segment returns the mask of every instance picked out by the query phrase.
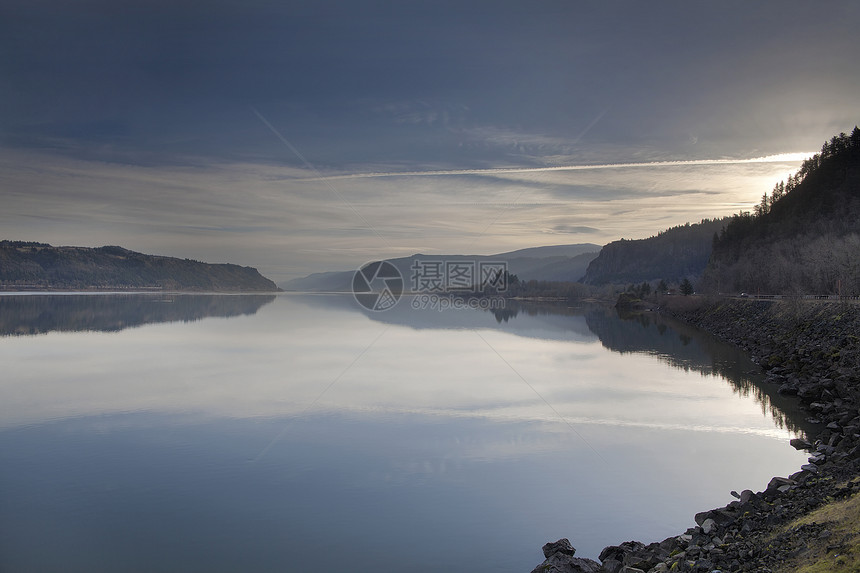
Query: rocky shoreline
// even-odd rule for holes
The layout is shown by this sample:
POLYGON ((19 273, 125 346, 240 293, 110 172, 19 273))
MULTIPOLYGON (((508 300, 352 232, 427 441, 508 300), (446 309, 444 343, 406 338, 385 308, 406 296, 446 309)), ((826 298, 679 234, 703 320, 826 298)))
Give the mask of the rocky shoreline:
POLYGON ((637 573, 739 571, 774 572, 822 545, 829 554, 849 551, 853 535, 834 535, 826 523, 806 523, 788 527, 795 521, 828 503, 848 498, 860 490, 860 455, 860 305, 840 302, 769 301, 692 298, 684 297, 666 301, 655 310, 703 329, 748 351, 766 373, 766 383, 778 385, 780 394, 796 396, 814 429, 803 438, 790 441, 793 447, 810 452, 809 462, 788 477, 774 477, 763 492, 731 492, 736 499, 726 506, 699 513, 695 517, 696 527, 657 543, 626 542, 605 548, 599 555, 600 562, 574 557, 575 550, 566 538, 543 547, 545 559, 532 573, 637 573))

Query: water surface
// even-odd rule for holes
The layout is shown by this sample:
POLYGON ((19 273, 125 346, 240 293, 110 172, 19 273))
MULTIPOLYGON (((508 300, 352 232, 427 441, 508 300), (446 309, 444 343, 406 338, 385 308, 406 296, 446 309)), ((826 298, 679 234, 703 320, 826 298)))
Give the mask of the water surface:
POLYGON ((384 313, 363 313, 351 297, 313 295, 251 296, 0 296, 0 571, 304 571, 526 572, 542 560, 541 544, 569 536, 580 555, 595 558, 603 546, 631 539, 656 541, 692 526, 693 513, 729 502, 731 489, 763 489, 771 476, 795 472, 805 459, 786 444, 800 428, 790 402, 757 385, 757 369, 741 352, 687 327, 650 315, 624 316, 600 307, 509 306, 504 312, 413 310, 406 303, 384 313))

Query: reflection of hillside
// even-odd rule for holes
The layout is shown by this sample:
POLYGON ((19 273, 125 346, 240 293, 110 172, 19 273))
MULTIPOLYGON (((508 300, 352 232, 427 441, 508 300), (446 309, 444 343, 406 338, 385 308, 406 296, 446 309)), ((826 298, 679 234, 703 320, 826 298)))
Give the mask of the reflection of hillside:
POLYGON ((0 335, 27 335, 45 333, 53 331, 116 331, 149 323, 199 320, 206 317, 228 317, 254 314, 264 305, 275 300, 275 295, 167 295, 159 294, 99 295, 44 295, 0 296, 0 335))
POLYGON ((351 295, 327 294, 282 294, 311 308, 345 310, 364 314, 368 319, 388 324, 404 326, 418 330, 450 330, 495 329, 530 338, 584 342, 595 341, 595 337, 586 324, 581 308, 573 308, 555 303, 524 303, 512 300, 503 300, 505 308, 492 310, 450 309, 440 310, 435 306, 416 304, 417 308, 413 308, 413 303, 422 303, 421 297, 404 296, 394 308, 381 312, 369 311, 360 306, 351 295))
POLYGON ((599 338, 604 347, 620 353, 642 353, 654 356, 674 367, 707 375, 717 375, 727 379, 735 392, 745 397, 751 395, 761 405, 763 414, 769 413, 780 427, 787 427, 793 431, 806 430, 810 428, 803 413, 797 410, 797 400, 777 394, 776 386, 764 384, 758 366, 740 349, 717 339, 684 323, 653 313, 629 313, 601 307, 593 307, 585 314, 588 326, 599 338))
POLYGON ((752 397, 760 404, 764 414, 770 414, 778 425, 794 431, 810 429, 795 400, 778 394, 775 386, 763 384, 759 367, 741 350, 689 325, 652 313, 620 314, 613 309, 595 305, 572 307, 564 303, 506 300, 504 309, 488 310, 459 310, 413 309, 413 298, 406 296, 393 309, 383 312, 366 311, 355 302, 350 295, 286 295, 308 306, 322 309, 335 308, 362 313, 371 320, 418 329, 495 329, 523 337, 586 343, 594 341, 596 336, 608 350, 621 353, 641 353, 653 356, 673 367, 725 378, 737 394, 752 397))
POLYGON ((506 322, 521 313, 531 317, 574 316, 581 317, 583 314, 583 307, 579 306, 571 306, 567 303, 551 301, 547 302, 543 301, 525 301, 513 299, 506 299, 504 308, 495 310, 491 310, 498 322, 506 322))

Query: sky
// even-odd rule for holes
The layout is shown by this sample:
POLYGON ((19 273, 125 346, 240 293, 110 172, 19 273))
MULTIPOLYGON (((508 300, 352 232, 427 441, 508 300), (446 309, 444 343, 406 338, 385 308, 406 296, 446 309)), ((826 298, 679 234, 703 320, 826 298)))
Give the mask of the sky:
POLYGON ((827 139, 860 123, 860 2, 735 1, 707 2, 572 1, 378 2, 5 0, 0 7, 0 238, 86 246, 117 245, 148 253, 253 266, 277 282, 319 271, 353 269, 371 260, 421 253, 489 254, 542 245, 605 242, 650 236, 668 227, 748 210, 827 139))

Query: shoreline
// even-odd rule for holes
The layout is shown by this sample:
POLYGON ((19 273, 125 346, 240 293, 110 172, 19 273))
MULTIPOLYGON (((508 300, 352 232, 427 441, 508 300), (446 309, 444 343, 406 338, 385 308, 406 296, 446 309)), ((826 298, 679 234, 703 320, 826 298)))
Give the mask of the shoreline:
POLYGON ((790 446, 810 453, 809 462, 787 477, 774 476, 764 491, 731 492, 736 499, 727 505, 695 514, 696 526, 678 535, 651 544, 629 541, 604 548, 599 557, 600 562, 574 557, 575 550, 566 538, 543 546, 545 559, 532 573, 644 573, 685 572, 793 570, 795 563, 828 559, 840 564, 855 542, 853 533, 835 536, 830 525, 809 521, 821 507, 847 499, 860 490, 860 454, 860 337, 860 305, 790 300, 718 299, 683 297, 660 301, 650 309, 703 330, 748 352, 765 374, 764 384, 778 386, 778 394, 796 397, 811 427, 804 438, 791 440, 790 446), (794 523, 805 516, 809 523, 794 523))
POLYGON ((52 295, 259 295, 273 295, 282 294, 284 291, 254 291, 232 290, 193 290, 137 289, 113 289, 109 288, 80 290, 70 289, 13 290, 0 288, 0 296, 52 295))

